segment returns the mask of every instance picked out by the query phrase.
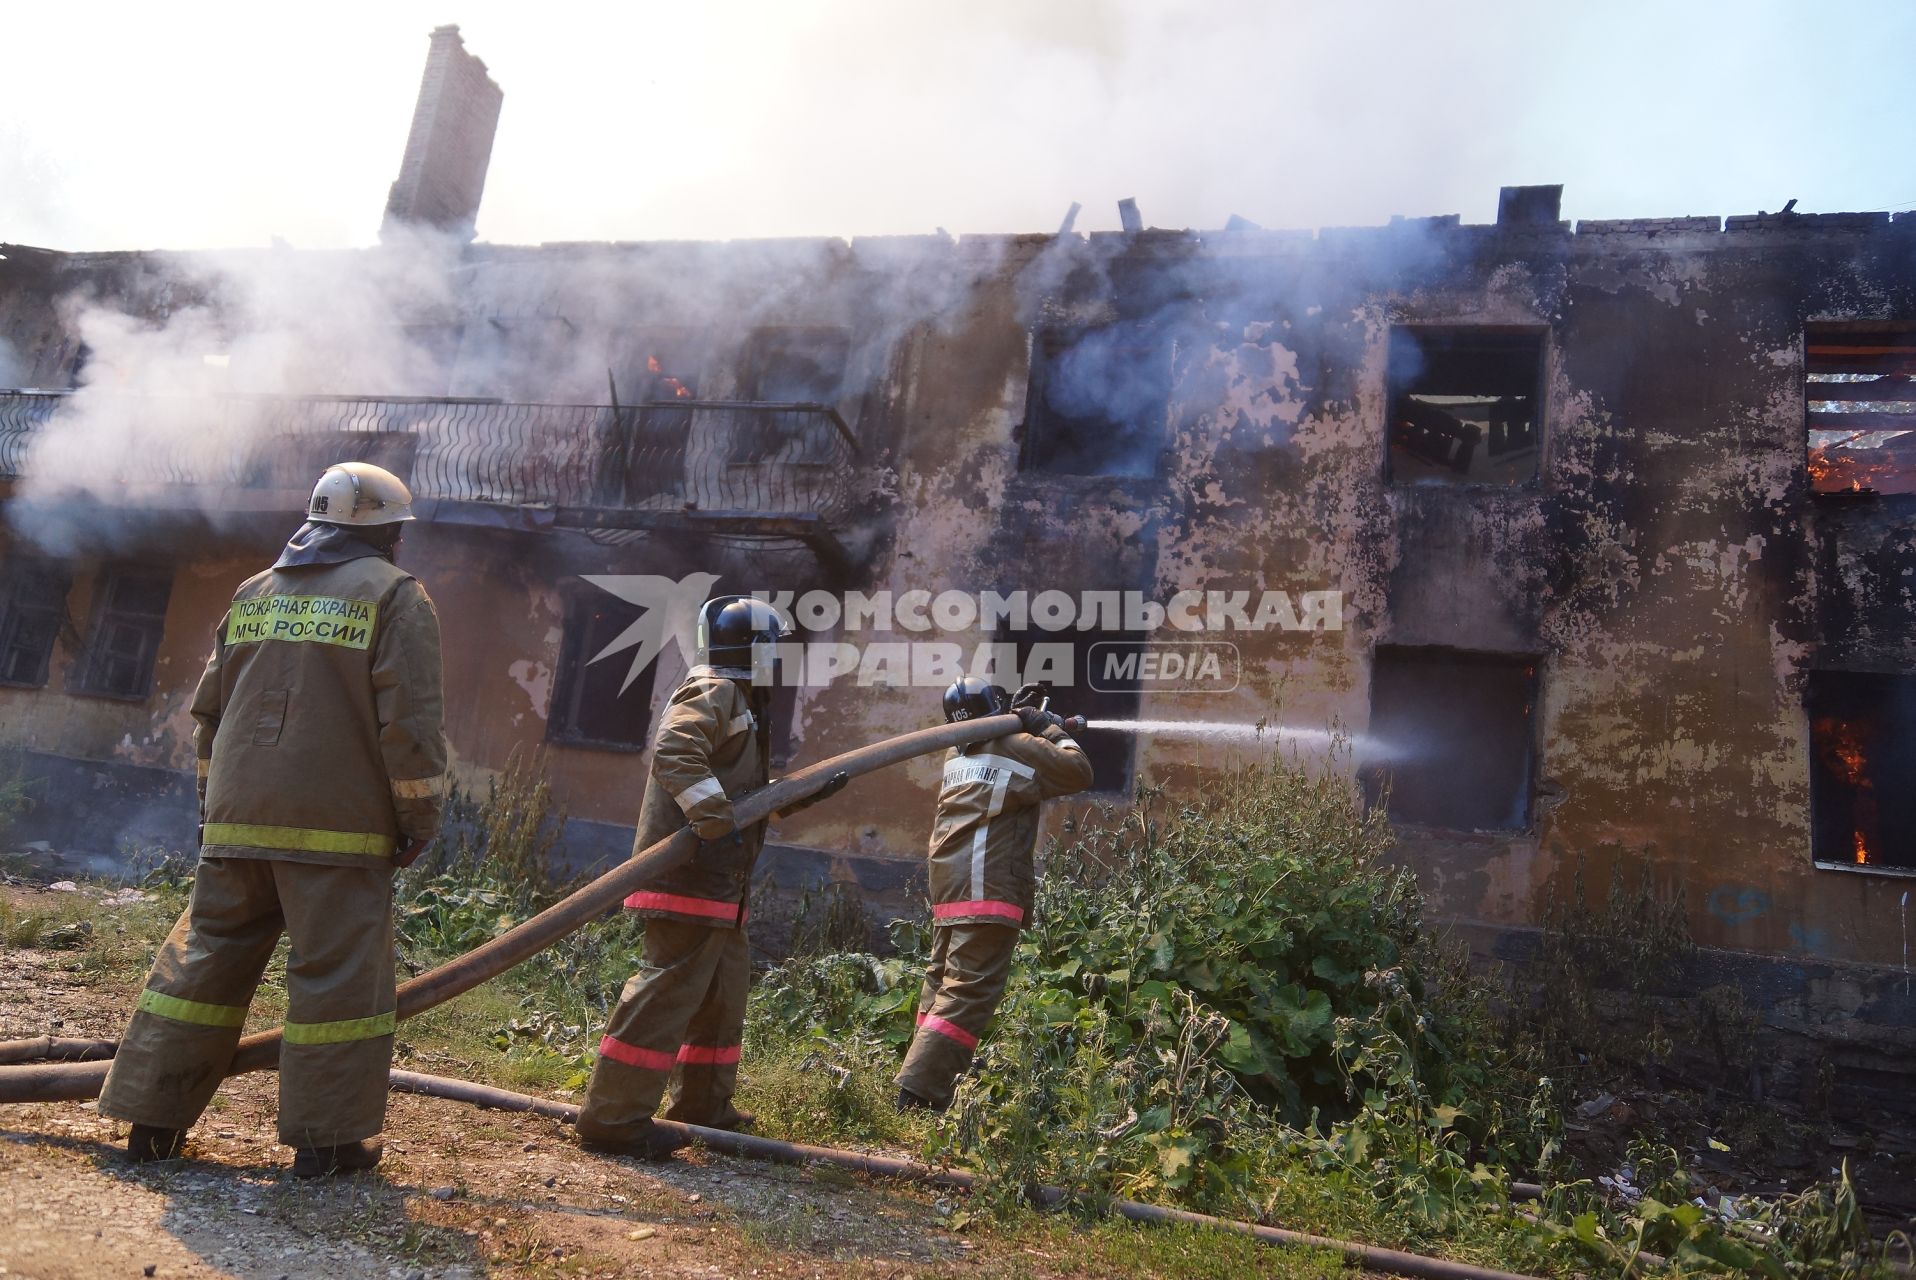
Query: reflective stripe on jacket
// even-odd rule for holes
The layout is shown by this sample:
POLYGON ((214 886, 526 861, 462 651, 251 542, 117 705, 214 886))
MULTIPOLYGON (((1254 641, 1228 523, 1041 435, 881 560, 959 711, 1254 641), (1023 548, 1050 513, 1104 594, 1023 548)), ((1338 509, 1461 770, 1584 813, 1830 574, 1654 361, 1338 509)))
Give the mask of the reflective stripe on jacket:
POLYGON ((1037 837, 1041 801, 1083 790, 1093 781, 1092 766, 1080 747, 1059 726, 1051 726, 1040 736, 1019 731, 991 741, 954 749, 947 755, 929 852, 929 875, 934 925, 993 923, 1022 926, 1030 915, 1034 880, 1033 856, 1037 837))
MULTIPOLYGON (((672 695, 654 741, 647 784, 634 843, 635 854, 688 825, 718 815, 769 780, 747 672, 736 678, 710 667, 695 667, 672 695)), ((765 838, 763 821, 717 840, 702 842, 687 861, 654 877, 624 901, 626 907, 640 914, 729 929, 743 923, 752 870, 765 838)))
POLYGON ((272 858, 334 866, 387 860, 401 841, 434 836, 440 824, 446 781, 439 626, 431 601, 415 578, 374 555, 335 564, 296 566, 265 571, 241 585, 222 624, 192 706, 202 789, 203 851, 207 856, 272 858))

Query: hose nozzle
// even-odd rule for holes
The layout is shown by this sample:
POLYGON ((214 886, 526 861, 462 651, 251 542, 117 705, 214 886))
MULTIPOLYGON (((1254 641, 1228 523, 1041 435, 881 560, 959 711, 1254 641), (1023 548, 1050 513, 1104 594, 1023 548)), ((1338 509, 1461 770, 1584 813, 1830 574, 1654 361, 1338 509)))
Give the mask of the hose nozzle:
POLYGON ((1081 715, 1073 715, 1064 718, 1063 726, 1066 731, 1072 733, 1084 732, 1088 727, 1087 718, 1081 715))

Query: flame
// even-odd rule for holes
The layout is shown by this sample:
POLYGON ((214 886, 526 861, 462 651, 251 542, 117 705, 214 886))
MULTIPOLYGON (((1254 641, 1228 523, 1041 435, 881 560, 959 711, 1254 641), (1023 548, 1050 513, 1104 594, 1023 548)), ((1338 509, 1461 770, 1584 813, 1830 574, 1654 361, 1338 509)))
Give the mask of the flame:
POLYGON ((1871 857, 1864 829, 1875 827, 1877 810, 1873 790, 1873 780, 1868 774, 1868 758, 1861 733, 1854 722, 1833 717, 1818 718, 1813 728, 1815 736, 1823 741, 1823 753, 1832 770, 1854 791, 1852 815, 1856 825, 1852 832, 1854 863, 1867 866, 1871 857))
POLYGON ((674 398, 692 398, 693 392, 680 379, 667 375, 662 376, 663 368, 660 360, 655 354, 646 358, 647 373, 659 377, 659 390, 669 391, 674 398))
POLYGON ((1841 766, 1839 770, 1844 781, 1852 785, 1866 785, 1864 774, 1867 758, 1854 725, 1846 721, 1824 720, 1822 726, 1826 732, 1832 732, 1834 738, 1828 749, 1830 757, 1841 766))
POLYGON ((1912 466, 1910 445, 1916 443, 1909 432, 1893 433, 1879 443, 1859 442, 1860 432, 1809 448, 1806 468, 1811 479, 1813 492, 1824 494, 1849 494, 1869 492, 1904 493, 1916 486, 1916 466, 1912 466))

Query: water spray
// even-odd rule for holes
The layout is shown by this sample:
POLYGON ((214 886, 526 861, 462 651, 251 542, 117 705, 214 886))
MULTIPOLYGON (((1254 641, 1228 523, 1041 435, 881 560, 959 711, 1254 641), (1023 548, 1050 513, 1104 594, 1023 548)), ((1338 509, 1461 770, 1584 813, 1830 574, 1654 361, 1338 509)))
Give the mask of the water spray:
POLYGON ((1121 732, 1144 736, 1175 738, 1192 737, 1248 745, 1290 746, 1326 754, 1342 749, 1367 763, 1386 761, 1402 753, 1368 735, 1346 734, 1327 729, 1272 725, 1266 722, 1248 723, 1216 721, 1180 721, 1157 719, 1107 720, 1088 720, 1088 729, 1121 732))

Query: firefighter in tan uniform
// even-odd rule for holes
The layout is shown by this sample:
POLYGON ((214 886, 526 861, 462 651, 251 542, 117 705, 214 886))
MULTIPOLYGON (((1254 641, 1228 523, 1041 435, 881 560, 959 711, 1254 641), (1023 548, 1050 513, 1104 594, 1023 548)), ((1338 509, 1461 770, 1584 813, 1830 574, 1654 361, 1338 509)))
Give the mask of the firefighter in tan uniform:
MULTIPOLYGON (((666 1119, 726 1130, 748 1128, 753 1118, 733 1105, 750 971, 745 912, 753 868, 765 838, 762 821, 740 830, 733 819, 733 802, 768 783, 771 728, 767 716, 781 622, 769 605, 743 597, 719 597, 700 608, 696 664, 673 694, 656 735, 634 846, 638 852, 690 825, 701 839, 688 861, 662 873, 625 899, 624 907, 646 918, 642 968, 626 985, 609 1022, 576 1127, 580 1141, 589 1148, 654 1159, 665 1157, 686 1142, 652 1125, 654 1115, 675 1070, 679 1082, 666 1119)), ((841 774, 804 804, 821 799, 845 785, 841 774)))
POLYGON ((202 848, 191 903, 158 954, 101 1094, 100 1112, 133 1124, 127 1152, 135 1161, 173 1157, 225 1074, 258 982, 283 930, 290 938, 278 1133, 296 1151, 293 1173, 305 1177, 375 1165, 383 1126, 396 1008, 391 892, 394 865, 407 866, 439 828, 445 784, 439 624, 419 582, 391 562, 412 498, 397 476, 356 461, 329 468, 316 484, 304 523, 274 566, 238 588, 192 703, 201 802, 202 848))
MULTIPOLYGON (((1004 991, 1021 930, 1031 911, 1035 876, 1033 863, 1041 801, 1081 791, 1093 782, 1092 766, 1059 717, 1039 708, 1042 688, 1026 685, 1013 706, 1024 728, 988 742, 953 748, 946 760, 928 858, 934 941, 917 1011, 918 1029, 897 1077, 899 1109, 945 1110, 1004 991)), ((972 676, 957 680, 944 695, 947 722, 1002 714, 1006 709, 1004 691, 972 676)))

